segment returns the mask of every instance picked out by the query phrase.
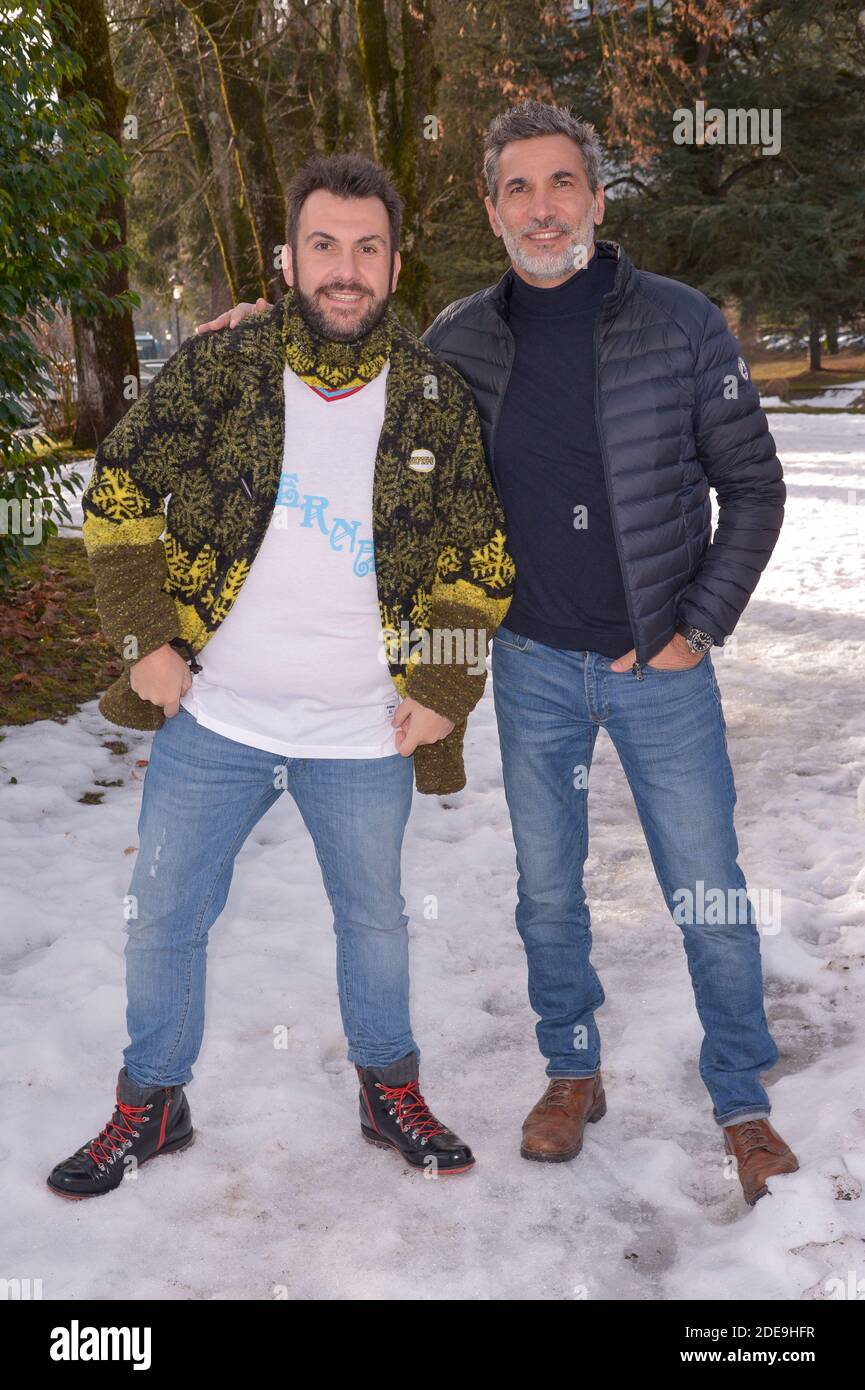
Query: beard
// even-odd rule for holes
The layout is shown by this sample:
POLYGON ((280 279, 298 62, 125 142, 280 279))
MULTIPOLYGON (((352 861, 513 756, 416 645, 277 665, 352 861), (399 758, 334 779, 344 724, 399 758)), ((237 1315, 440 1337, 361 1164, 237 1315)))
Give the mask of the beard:
POLYGON ((585 266, 594 240, 594 220, 591 210, 582 222, 574 226, 561 221, 549 221, 532 225, 511 231, 503 226, 502 239, 511 261, 522 270, 540 279, 559 279, 585 266), (528 233, 554 229, 561 230, 569 236, 569 244, 562 250, 531 254, 523 247, 521 237, 528 233))
POLYGON ((357 283, 330 282, 309 295, 301 289, 299 283, 295 283, 294 290, 300 314, 309 328, 323 338, 330 341, 348 343, 357 342, 369 334, 384 319, 390 300, 390 292, 378 300, 373 299, 366 287, 357 283), (369 296, 370 301, 365 312, 355 325, 347 328, 335 328, 328 315, 323 296, 329 290, 360 293, 369 296))

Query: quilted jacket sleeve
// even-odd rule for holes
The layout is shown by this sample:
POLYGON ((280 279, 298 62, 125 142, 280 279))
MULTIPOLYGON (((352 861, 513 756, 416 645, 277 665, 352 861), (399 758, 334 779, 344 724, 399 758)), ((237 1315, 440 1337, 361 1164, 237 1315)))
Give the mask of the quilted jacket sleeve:
POLYGON ((715 489, 718 506, 717 528, 693 579, 680 596, 676 618, 710 633, 719 645, 732 633, 772 554, 782 524, 786 492, 781 466, 759 397, 738 344, 720 310, 708 300, 703 332, 695 348, 695 371, 693 425, 698 457, 710 487, 715 489))

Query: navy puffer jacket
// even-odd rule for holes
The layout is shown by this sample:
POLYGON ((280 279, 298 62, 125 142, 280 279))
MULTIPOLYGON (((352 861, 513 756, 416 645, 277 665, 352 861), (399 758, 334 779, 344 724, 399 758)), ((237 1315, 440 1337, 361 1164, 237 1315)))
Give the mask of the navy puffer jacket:
MULTIPOLYGON (((595 330, 595 408, 613 520, 638 662, 643 664, 663 648, 683 621, 710 633, 719 646, 732 633, 773 551, 782 523, 786 491, 781 467, 755 385, 721 311, 704 294, 678 281, 636 269, 618 244, 598 241, 595 254, 618 258, 613 288, 602 304, 595 330), (719 522, 712 537, 710 487, 716 490, 719 522)), ((460 371, 472 389, 479 412, 491 475, 498 491, 495 467, 496 429, 514 355, 514 342, 508 325, 509 271, 497 284, 451 304, 440 313, 423 337, 429 348, 460 371)))

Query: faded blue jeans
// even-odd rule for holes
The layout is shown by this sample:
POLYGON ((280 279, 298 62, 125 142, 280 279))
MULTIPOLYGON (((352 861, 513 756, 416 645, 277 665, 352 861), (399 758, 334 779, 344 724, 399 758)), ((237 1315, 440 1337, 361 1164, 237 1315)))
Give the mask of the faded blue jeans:
POLYGON ((588 850, 587 780, 598 729, 604 726, 612 740, 633 794, 659 886, 682 935, 698 1013, 704 1033, 698 1069, 712 1100, 714 1119, 721 1125, 769 1115, 771 1107, 758 1073, 771 1068, 780 1056, 765 1017, 759 932, 740 866, 733 816, 736 794, 726 743, 726 728, 710 653, 691 669, 675 671, 643 666, 643 677, 611 671, 612 659, 594 652, 556 650, 501 626, 493 639, 493 685, 506 795, 517 853, 518 897, 516 924, 527 954, 530 1005, 539 1016, 536 1034, 548 1076, 593 1076, 600 1068, 600 1040, 594 1014, 606 997, 590 960, 592 937, 582 873, 588 850))
MULTIPOLYGON (((140 846, 129 892, 133 909, 126 930, 127 1026, 131 1043, 122 1054, 131 1079, 141 1086, 188 1084, 203 1038, 207 935, 226 903, 236 856, 252 829, 285 789, 291 793, 311 836, 334 917, 339 1000, 349 1059, 361 1066, 384 1065, 419 1050, 412 1036, 409 1014, 408 920, 400 890, 401 846, 413 794, 413 759, 400 754, 370 759, 291 759, 241 744, 203 727, 183 707, 154 734, 138 825, 140 846)), ((290 868, 284 874, 287 894, 291 889, 290 868)))

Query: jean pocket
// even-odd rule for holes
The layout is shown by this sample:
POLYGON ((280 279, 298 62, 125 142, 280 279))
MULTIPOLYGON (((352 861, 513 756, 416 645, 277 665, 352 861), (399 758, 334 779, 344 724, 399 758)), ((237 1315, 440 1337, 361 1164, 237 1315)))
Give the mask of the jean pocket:
POLYGON ((493 642, 516 651, 525 651, 532 646, 532 638, 516 633, 504 626, 499 626, 493 638, 493 642))
POLYGON ((691 666, 678 668, 666 668, 653 666, 647 662, 643 664, 641 668, 643 672, 650 672, 659 676, 683 676, 694 672, 705 665, 708 653, 704 653, 700 660, 695 664, 691 666))

